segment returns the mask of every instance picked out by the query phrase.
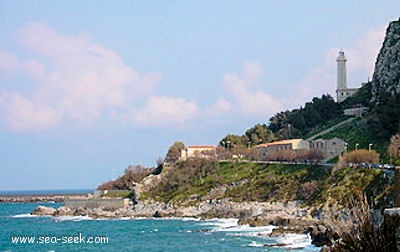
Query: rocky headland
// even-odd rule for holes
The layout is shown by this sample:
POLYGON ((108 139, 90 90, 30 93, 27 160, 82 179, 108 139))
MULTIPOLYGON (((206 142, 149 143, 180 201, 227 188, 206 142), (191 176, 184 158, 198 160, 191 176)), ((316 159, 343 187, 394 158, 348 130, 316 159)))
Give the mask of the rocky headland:
POLYGON ((331 245, 337 237, 330 226, 324 221, 341 212, 336 209, 332 209, 311 207, 303 207, 300 201, 285 202, 235 202, 225 199, 220 200, 214 200, 202 201, 195 205, 191 206, 178 206, 167 203, 152 201, 139 201, 136 205, 122 208, 112 211, 106 210, 103 208, 86 208, 80 207, 73 209, 64 206, 57 208, 43 206, 39 206, 30 214, 41 216, 86 216, 94 219, 103 218, 135 218, 188 217, 204 219, 221 218, 238 218, 238 225, 261 226, 274 225, 275 227, 270 235, 273 236, 278 236, 289 233, 308 233, 312 239, 312 244, 318 246, 331 245))

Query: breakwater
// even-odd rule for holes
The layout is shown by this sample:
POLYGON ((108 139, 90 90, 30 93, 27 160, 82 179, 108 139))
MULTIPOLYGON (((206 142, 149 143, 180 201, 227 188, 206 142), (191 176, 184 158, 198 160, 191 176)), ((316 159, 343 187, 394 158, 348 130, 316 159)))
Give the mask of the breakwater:
POLYGON ((33 202, 63 202, 67 200, 85 200, 89 199, 93 197, 92 194, 88 193, 63 194, 47 194, 38 193, 34 194, 1 194, 0 197, 0 202, 10 202, 21 203, 26 202, 24 203, 33 202))

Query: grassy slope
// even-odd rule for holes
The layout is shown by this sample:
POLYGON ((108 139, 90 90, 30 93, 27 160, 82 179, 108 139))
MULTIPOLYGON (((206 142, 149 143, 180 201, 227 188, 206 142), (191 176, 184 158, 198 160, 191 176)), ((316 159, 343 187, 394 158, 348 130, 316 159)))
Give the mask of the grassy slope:
POLYGON ((250 163, 221 163, 203 160, 191 160, 174 167, 170 167, 166 170, 162 180, 156 187, 142 195, 145 197, 167 202, 169 201, 180 204, 192 204, 198 201, 210 198, 210 191, 224 187, 223 193, 211 198, 229 198, 234 201, 279 201, 302 200, 307 204, 314 205, 331 201, 345 204, 360 191, 368 191, 381 199, 390 192, 385 190, 389 181, 383 179, 382 171, 369 169, 354 169, 346 168, 332 175, 332 170, 328 166, 309 165, 268 164, 250 163))
POLYGON ((378 138, 368 130, 367 123, 368 118, 359 118, 334 130, 320 137, 320 138, 329 139, 335 137, 341 138, 348 143, 348 150, 351 151, 355 149, 355 145, 359 144, 358 148, 363 149, 368 149, 371 142, 373 144, 372 148, 380 153, 381 158, 383 163, 388 163, 387 151, 387 147, 388 143, 385 140, 378 138))

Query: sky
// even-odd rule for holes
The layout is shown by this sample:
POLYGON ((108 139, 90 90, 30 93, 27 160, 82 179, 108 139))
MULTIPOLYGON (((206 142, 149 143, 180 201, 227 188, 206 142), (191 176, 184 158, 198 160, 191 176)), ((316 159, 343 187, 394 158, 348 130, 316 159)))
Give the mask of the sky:
POLYGON ((257 123, 266 123, 278 112, 298 108, 313 98, 328 94, 335 98, 336 76, 336 60, 339 50, 344 50, 347 59, 348 87, 358 87, 372 77, 375 61, 384 38, 385 30, 390 21, 399 19, 400 0, 376 1, 313 1, 265 0, 177 1, 171 0, 139 1, 75 1, 1 0, 0 8, 0 190, 81 189, 91 189, 122 174, 128 165, 155 166, 158 157, 164 157, 169 147, 177 140, 189 145, 216 145, 227 134, 242 134, 257 123))

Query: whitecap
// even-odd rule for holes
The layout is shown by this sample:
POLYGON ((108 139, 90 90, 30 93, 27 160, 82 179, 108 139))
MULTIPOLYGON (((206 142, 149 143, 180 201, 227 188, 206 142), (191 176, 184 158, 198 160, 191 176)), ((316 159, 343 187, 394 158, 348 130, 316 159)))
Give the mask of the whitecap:
POLYGON ((94 219, 88 216, 57 216, 59 217, 54 217, 54 219, 56 222, 61 221, 79 221, 92 220, 94 219))
POLYGON ((11 218, 30 218, 41 217, 37 215, 33 215, 29 213, 24 213, 26 214, 19 214, 11 216, 11 218))
POLYGON ((217 229, 217 231, 222 231, 235 233, 250 234, 255 233, 259 235, 262 235, 271 234, 274 227, 273 225, 265 226, 252 227, 248 225, 237 225, 239 226, 234 226, 221 229, 217 229))
POLYGON ((248 243, 248 247, 264 247, 264 244, 259 243, 255 241, 252 241, 249 245, 248 243))
POLYGON ((319 251, 319 249, 313 245, 311 243, 311 239, 309 235, 305 234, 286 234, 276 238, 279 244, 287 244, 283 247, 290 249, 303 249, 307 248, 313 251, 319 251))
POLYGON ((201 218, 187 217, 155 217, 149 218, 145 217, 145 219, 160 220, 170 220, 187 221, 197 221, 195 222, 201 221, 201 218))
POLYGON ((239 226, 238 225, 238 219, 234 218, 229 218, 225 219, 213 219, 205 220, 203 221, 205 222, 200 225, 215 226, 216 228, 223 229, 230 228, 239 226))

